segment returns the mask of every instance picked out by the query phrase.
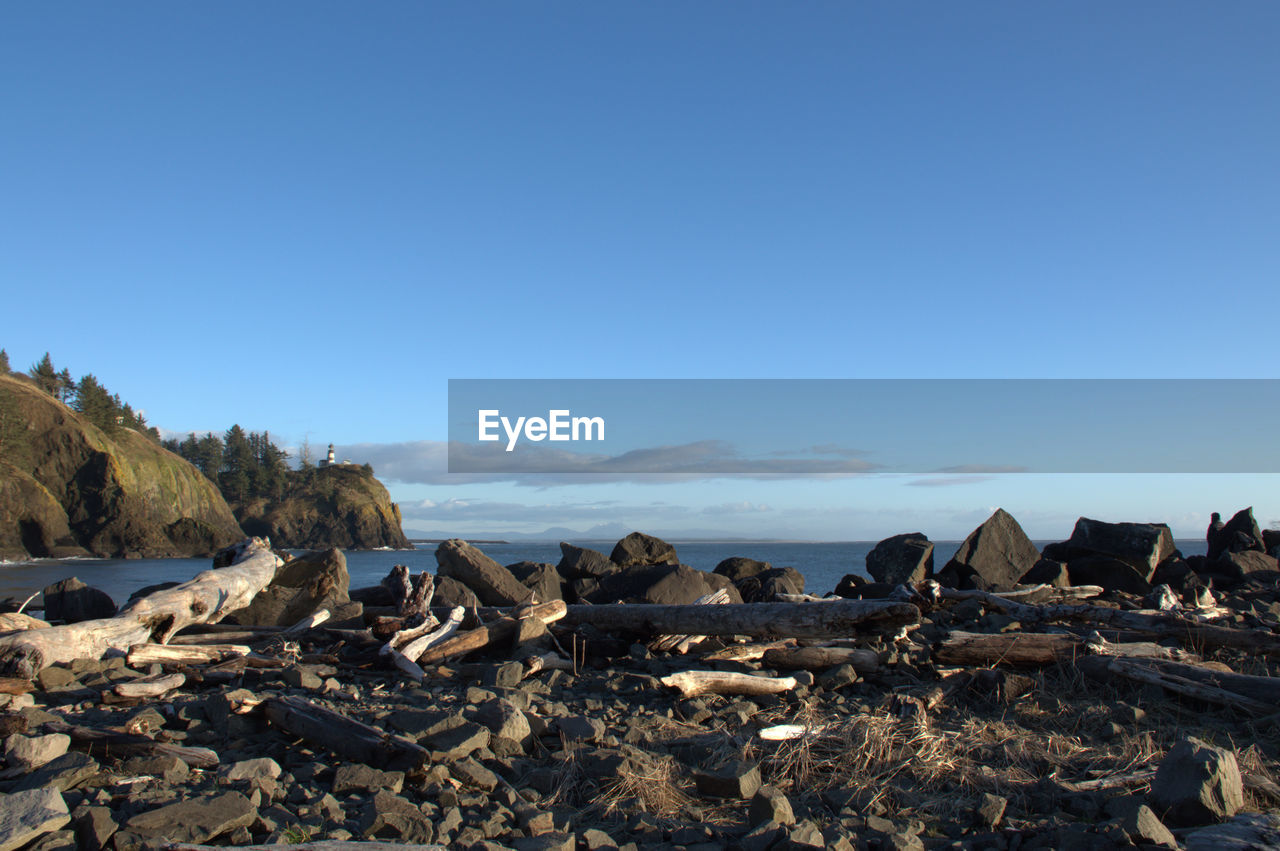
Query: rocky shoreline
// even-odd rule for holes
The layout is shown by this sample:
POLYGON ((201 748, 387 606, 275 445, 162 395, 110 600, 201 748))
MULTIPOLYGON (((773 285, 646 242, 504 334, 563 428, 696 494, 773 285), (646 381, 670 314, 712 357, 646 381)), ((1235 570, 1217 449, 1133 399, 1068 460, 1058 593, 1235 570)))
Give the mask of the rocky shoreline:
POLYGON ((0 777, 0 849, 136 849, 187 844, 325 848, 440 846, 483 849, 736 848, 1280 848, 1280 687, 1280 582, 1274 534, 1261 532, 1248 509, 1210 526, 1208 555, 1183 559, 1162 524, 1078 522, 1069 539, 1038 552, 1007 512, 995 513, 936 571, 932 542, 917 532, 886 539, 866 560, 872 582, 850 574, 832 603, 806 594, 802 572, 737 557, 706 573, 680 564, 674 546, 639 532, 621 540, 609 555, 565 543, 561 563, 500 565, 461 540, 440 544, 435 576, 396 571, 378 588, 350 589, 340 551, 321 552, 266 570, 275 577, 235 610, 210 612, 166 642, 133 644, 92 659, 30 655, 38 639, 137 613, 106 611, 91 590, 69 584, 46 593, 44 615, 71 625, 48 627, 26 615, 0 614, 0 653, 13 677, 0 680, 6 766, 0 777), (672 623, 710 635, 667 634, 672 623))

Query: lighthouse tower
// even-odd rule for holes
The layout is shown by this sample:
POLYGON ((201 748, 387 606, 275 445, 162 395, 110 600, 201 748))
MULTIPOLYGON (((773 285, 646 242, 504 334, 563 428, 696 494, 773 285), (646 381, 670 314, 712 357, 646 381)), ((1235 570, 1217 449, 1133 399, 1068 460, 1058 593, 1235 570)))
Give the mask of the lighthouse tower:
POLYGON ((327 456, 325 460, 321 462, 320 467, 326 467, 333 466, 336 464, 335 457, 335 451, 334 446, 331 442, 328 447, 327 456))

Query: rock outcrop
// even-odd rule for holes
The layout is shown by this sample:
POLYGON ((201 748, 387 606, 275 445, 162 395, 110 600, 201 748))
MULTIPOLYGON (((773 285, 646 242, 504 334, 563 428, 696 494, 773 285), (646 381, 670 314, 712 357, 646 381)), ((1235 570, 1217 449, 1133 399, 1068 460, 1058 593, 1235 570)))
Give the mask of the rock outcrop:
POLYGON ((0 465, 0 558, 61 557, 91 555, 107 557, 183 557, 207 555, 245 536, 217 488, 193 466, 132 429, 121 427, 109 434, 29 382, 13 376, 0 376, 0 405, 7 414, 0 465))
POLYGON ((367 468, 354 465, 337 465, 314 470, 307 476, 294 475, 290 480, 290 492, 281 500, 252 499, 232 507, 247 535, 270 537, 274 546, 287 548, 320 549, 335 547, 343 549, 412 548, 402 530, 399 506, 392 502, 386 489, 367 468))
POLYGON ((986 521, 969 535, 939 575, 939 581, 944 585, 959 588, 974 588, 990 591, 1011 590, 1039 559, 1040 554, 1015 519, 1002 509, 998 509, 986 521))
POLYGON ((866 557, 867 572, 875 581, 895 584, 920 582, 932 575, 934 544, 922 533, 906 533, 891 537, 879 542, 866 557))

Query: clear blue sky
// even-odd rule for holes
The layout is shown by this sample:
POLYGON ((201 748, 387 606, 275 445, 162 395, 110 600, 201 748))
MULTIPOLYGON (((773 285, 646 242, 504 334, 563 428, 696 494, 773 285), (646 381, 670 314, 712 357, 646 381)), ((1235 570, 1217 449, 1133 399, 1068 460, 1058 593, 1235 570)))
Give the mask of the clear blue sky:
MULTIPOLYGON (((446 379, 462 377, 1276 377, 1274 306, 1280 264, 1280 7, 1273 3, 751 3, 277 4, 24 4, 0 11, 0 277, 6 293, 0 343, 21 367, 48 351, 76 375, 90 371, 166 430, 269 429, 286 442, 397 445, 444 440, 446 379)), ((854 519, 856 512, 894 509, 953 530, 992 504, 1046 516, 1050 534, 1081 513, 1202 523, 1204 513, 1257 503, 1262 521, 1280 516, 1274 477, 1196 478, 1181 486, 1138 478, 1063 486, 1006 478, 930 489, 893 483, 707 482, 683 485, 599 485, 538 491, 506 485, 390 484, 397 497, 422 504, 415 528, 465 521, 432 505, 499 505, 488 528, 520 524, 548 501, 575 527, 581 505, 625 523, 680 528, 679 520, 720 505, 789 506, 790 518, 749 521, 761 534, 802 522, 816 537, 867 537, 900 530, 854 519), (664 520, 652 502, 680 507, 664 520)))

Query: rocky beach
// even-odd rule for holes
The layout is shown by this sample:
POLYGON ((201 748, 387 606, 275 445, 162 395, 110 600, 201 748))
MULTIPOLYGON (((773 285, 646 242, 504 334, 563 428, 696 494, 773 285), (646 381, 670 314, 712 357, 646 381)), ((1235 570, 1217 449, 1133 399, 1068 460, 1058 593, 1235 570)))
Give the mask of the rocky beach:
POLYGON ((886 538, 867 557, 866 578, 852 573, 824 598, 808 592, 802 572, 738 556, 704 572, 682 565, 674 546, 641 532, 626 536, 608 553, 564 543, 559 564, 499 564, 460 539, 439 545, 435 575, 396 569, 379 586, 351 589, 339 549, 286 560, 257 539, 219 553, 214 569, 175 587, 144 590, 119 611, 93 589, 66 580, 3 620, 5 768, 0 784, 0 849, 241 847, 555 849, 662 848, 1265 848, 1280 843, 1276 655, 1280 650, 1280 542, 1245 510, 1209 527, 1206 555, 1182 558, 1164 524, 1079 521, 1067 540, 1037 549, 1003 510, 991 515, 945 562, 920 532, 886 538))

